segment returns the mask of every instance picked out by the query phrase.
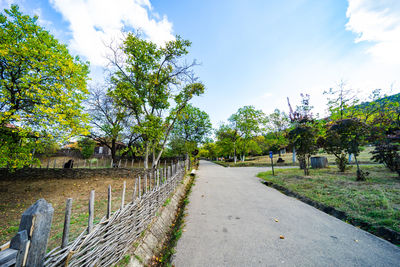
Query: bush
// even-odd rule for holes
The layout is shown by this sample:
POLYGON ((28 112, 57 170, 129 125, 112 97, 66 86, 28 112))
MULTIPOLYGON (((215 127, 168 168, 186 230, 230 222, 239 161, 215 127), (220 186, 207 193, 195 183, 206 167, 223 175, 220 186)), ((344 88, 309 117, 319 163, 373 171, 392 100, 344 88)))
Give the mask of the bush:
POLYGON ((92 139, 88 138, 81 139, 83 140, 78 141, 78 145, 80 149, 82 157, 85 159, 87 159, 91 157, 93 155, 96 144, 92 139))
POLYGON ((376 145, 375 149, 371 152, 373 155, 371 159, 372 160, 376 162, 384 164, 385 166, 393 172, 397 172, 400 177, 400 157, 399 150, 400 152, 400 147, 398 143, 390 143, 392 142, 388 139, 384 142, 376 145))

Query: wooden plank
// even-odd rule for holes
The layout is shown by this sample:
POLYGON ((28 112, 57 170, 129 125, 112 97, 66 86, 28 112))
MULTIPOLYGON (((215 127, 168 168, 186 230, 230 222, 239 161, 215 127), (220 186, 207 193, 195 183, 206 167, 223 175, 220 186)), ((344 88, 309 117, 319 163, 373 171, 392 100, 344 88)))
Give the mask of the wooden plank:
POLYGON ((126 181, 123 182, 123 187, 121 201, 121 209, 125 208, 124 207, 125 197, 126 185, 126 181))
POLYGON ((133 190, 132 201, 133 203, 135 199, 136 199, 137 191, 137 185, 138 179, 135 179, 134 192, 133 190))
POLYGON ((108 198, 107 213, 107 218, 108 220, 111 216, 111 185, 109 185, 108 188, 108 198))
POLYGON ((144 191, 146 194, 147 190, 147 172, 144 176, 145 180, 145 189, 144 191))
POLYGON ((15 266, 23 266, 25 261, 26 261, 29 243, 27 231, 23 229, 23 231, 17 233, 17 234, 11 241, 10 248, 17 250, 18 252, 15 259, 15 266))
POLYGON ((61 247, 61 248, 65 248, 68 244, 69 238, 69 231, 71 214, 72 206, 72 198, 68 198, 66 204, 65 215, 63 233, 61 247))
POLYGON ((0 252, 0 265, 1 267, 12 266, 16 261, 16 257, 18 253, 18 250, 9 248, 5 250, 0 252))
POLYGON ((89 210, 88 227, 88 233, 90 233, 91 232, 93 228, 94 212, 94 208, 95 194, 95 190, 91 190, 90 194, 89 205, 89 210))
POLYGON ((10 247, 10 241, 0 246, 0 251, 2 251, 10 247))
POLYGON ((43 199, 39 199, 36 203, 27 209, 22 215, 19 228, 19 232, 26 230, 28 237, 30 240, 30 248, 28 252, 26 262, 27 266, 42 266, 44 261, 44 257, 46 253, 47 244, 50 232, 52 219, 54 211, 52 205, 48 203, 43 199))
POLYGON ((138 190, 138 195, 140 199, 141 197, 141 176, 139 175, 138 190))

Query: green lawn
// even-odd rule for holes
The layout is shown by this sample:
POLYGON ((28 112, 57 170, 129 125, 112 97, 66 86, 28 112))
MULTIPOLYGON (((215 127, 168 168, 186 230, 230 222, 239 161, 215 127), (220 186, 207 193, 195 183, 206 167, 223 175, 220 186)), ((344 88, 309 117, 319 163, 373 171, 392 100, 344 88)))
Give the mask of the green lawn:
POLYGON ((361 182, 356 181, 355 167, 351 168, 344 173, 339 173, 334 165, 326 169, 310 170, 310 176, 304 176, 303 170, 297 169, 275 169, 275 176, 272 176, 272 171, 259 173, 258 177, 291 190, 314 201, 336 208, 338 210, 346 212, 351 218, 372 224, 374 227, 385 226, 400 233, 400 179, 396 174, 389 171, 384 167, 380 165, 368 165, 361 168, 369 173, 367 181, 361 182))
MULTIPOLYGON (((264 156, 257 156, 247 157, 244 163, 238 160, 236 164, 232 162, 214 161, 216 163, 226 167, 254 167, 271 166, 271 160, 268 155, 264 156)), ((370 159, 372 156, 370 152, 375 148, 372 147, 365 147, 358 157, 358 161, 362 164, 374 164, 374 162, 370 159)), ((297 159, 295 164, 293 164, 292 157, 292 153, 286 153, 281 155, 281 158, 286 162, 282 163, 277 163, 279 156, 276 154, 274 154, 273 159, 275 165, 279 166, 283 166, 298 165, 297 159)), ((315 156, 322 156, 327 157, 329 165, 335 164, 335 157, 326 153, 321 150, 315 156)), ((354 164, 354 156, 352 160, 352 164, 354 164)))

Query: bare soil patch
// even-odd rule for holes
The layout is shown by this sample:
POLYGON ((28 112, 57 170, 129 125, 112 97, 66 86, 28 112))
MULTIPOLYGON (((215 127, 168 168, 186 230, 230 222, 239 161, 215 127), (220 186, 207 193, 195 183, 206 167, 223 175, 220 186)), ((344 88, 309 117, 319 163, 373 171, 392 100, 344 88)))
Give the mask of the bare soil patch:
POLYGON ((77 235, 86 229, 88 217, 88 202, 90 190, 95 190, 96 203, 95 204, 95 222, 99 221, 106 213, 107 197, 107 189, 110 184, 112 188, 112 210, 116 210, 121 204, 121 197, 123 185, 123 181, 126 181, 127 190, 125 200, 126 202, 131 201, 135 180, 135 178, 120 178, 92 177, 91 178, 75 179, 41 179, 6 181, 0 181, 0 245, 10 240, 17 232, 21 215, 26 209, 40 198, 42 198, 51 203, 55 211, 54 213, 52 227, 48 247, 50 249, 60 245, 62 233, 66 200, 69 198, 73 198, 70 234, 69 240, 73 240, 77 235))

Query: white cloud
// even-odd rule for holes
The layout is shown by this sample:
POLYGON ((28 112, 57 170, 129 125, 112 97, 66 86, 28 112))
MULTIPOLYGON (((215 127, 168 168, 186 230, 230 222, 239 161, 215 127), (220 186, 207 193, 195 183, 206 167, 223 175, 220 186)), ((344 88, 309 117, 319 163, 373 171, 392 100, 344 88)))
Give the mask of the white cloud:
POLYGON ((108 44, 113 40, 121 40, 121 29, 127 27, 141 30, 147 38, 159 45, 163 45, 167 41, 174 39, 172 32, 172 24, 165 15, 162 19, 158 19, 158 14, 154 13, 151 4, 148 0, 116 0, 112 1, 106 0, 73 0, 69 1, 61 0, 49 0, 54 8, 61 13, 64 19, 70 23, 70 29, 72 33, 72 38, 70 42, 70 48, 79 54, 84 56, 90 61, 91 65, 99 66, 103 66, 107 63, 105 56, 108 51, 104 44, 108 44))
POLYGON ((348 0, 349 4, 346 14, 349 19, 348 23, 346 25, 346 29, 352 31, 358 35, 354 42, 361 42, 366 41, 373 42, 373 44, 367 51, 378 60, 385 63, 400 63, 400 0, 348 0))

